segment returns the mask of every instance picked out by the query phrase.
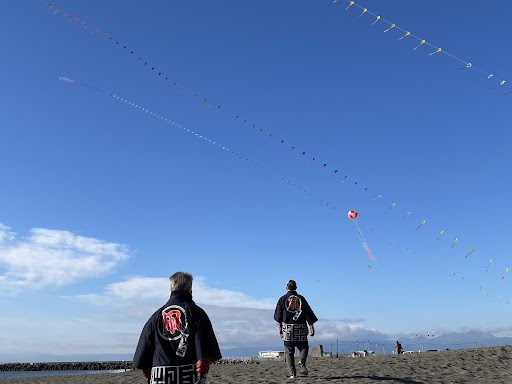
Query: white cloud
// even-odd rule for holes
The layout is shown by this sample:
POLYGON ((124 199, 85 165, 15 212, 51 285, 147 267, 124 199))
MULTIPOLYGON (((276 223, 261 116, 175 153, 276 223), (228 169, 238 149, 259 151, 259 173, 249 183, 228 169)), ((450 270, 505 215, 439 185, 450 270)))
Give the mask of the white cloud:
MULTIPOLYGON (((100 304, 113 301, 124 300, 128 302, 142 301, 146 302, 151 301, 159 303, 169 297, 170 292, 168 278, 136 276, 132 276, 121 282, 112 283, 107 286, 103 295, 83 295, 82 298, 94 303, 100 304)), ((205 280, 201 277, 195 277, 193 284, 193 297, 195 302, 199 304, 213 304, 216 306, 225 308, 230 307, 260 309, 274 309, 276 304, 277 298, 265 298, 261 299, 251 297, 243 293, 231 290, 208 287, 205 280)))
POLYGON ((133 276, 124 281, 109 284, 106 288, 105 291, 106 296, 114 298, 117 300, 120 299, 129 301, 138 300, 136 301, 161 300, 169 296, 169 282, 168 278, 160 278, 137 276, 133 276))
POLYGON ((0 224, 0 266, 3 270, 0 276, 0 292, 16 292, 28 288, 40 288, 48 286, 58 286, 70 284, 77 281, 105 274, 115 268, 119 263, 128 258, 128 248, 121 244, 111 243, 96 239, 76 235, 70 232, 66 231, 37 228, 31 230, 26 238, 18 239, 15 233, 10 231, 10 227, 0 224))

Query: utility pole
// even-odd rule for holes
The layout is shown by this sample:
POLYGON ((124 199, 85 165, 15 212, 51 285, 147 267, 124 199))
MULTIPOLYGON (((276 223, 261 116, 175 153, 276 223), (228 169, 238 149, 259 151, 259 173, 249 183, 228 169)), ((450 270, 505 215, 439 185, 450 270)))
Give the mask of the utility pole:
POLYGON ((336 357, 337 359, 339 355, 338 354, 339 351, 338 346, 338 339, 337 339, 336 343, 337 349, 336 347, 337 353, 336 352, 336 357))

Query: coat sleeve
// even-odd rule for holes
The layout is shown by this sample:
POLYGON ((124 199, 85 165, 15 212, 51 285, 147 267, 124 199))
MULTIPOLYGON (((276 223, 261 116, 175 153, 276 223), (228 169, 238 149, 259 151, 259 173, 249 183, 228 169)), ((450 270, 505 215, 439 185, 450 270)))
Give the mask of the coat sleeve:
POLYGON ((274 320, 279 323, 281 324, 283 321, 283 316, 282 303, 282 299, 283 298, 279 299, 276 305, 276 307, 274 315, 274 320))
POLYGON ((195 322, 196 333, 195 334, 195 347, 198 360, 203 359, 208 359, 212 362, 222 359, 221 352, 210 320, 205 311, 198 307, 198 318, 195 322))
POLYGON ((153 317, 151 317, 145 325, 141 333, 137 347, 134 356, 133 362, 135 368, 147 370, 152 368, 153 358, 154 353, 155 349, 154 341, 155 337, 154 332, 155 331, 153 321, 152 322, 153 317))

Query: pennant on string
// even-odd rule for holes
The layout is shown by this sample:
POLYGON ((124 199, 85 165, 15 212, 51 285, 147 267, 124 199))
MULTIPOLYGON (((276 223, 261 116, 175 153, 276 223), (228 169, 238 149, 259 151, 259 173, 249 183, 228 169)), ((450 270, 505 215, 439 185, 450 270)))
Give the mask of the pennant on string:
POLYGON ((422 39, 424 40, 421 40, 419 44, 412 50, 414 50, 418 49, 420 46, 426 43, 426 40, 422 39))
POLYGON ((398 40, 402 40, 403 39, 411 34, 409 31, 406 31, 406 32, 403 36, 398 39, 398 40))
POLYGON ((467 257, 469 256, 477 250, 474 248, 472 248, 469 253, 465 256, 465 259, 469 258, 467 257))
POLYGON ((390 23, 390 27, 384 31, 385 33, 396 27, 396 24, 392 23, 391 25, 390 23))
POLYGON ((439 53, 442 51, 442 48, 437 48, 436 51, 433 52, 429 54, 429 56, 439 53))

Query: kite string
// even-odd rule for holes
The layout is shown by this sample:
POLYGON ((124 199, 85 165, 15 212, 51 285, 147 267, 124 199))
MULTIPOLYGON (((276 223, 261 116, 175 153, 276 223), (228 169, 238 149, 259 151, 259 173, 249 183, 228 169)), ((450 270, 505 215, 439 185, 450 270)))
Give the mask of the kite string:
POLYGON ((159 114, 154 112, 147 108, 121 96, 107 91, 101 88, 79 81, 74 80, 68 77, 60 76, 59 80, 68 83, 75 84, 92 89, 107 96, 109 96, 116 100, 123 102, 142 112, 144 112, 158 119, 175 127, 180 128, 187 132, 191 135, 208 142, 222 150, 230 153, 241 159, 249 161, 255 166, 260 168, 274 175, 295 188, 311 196, 312 194, 306 191, 306 189, 296 185, 293 181, 281 176, 278 172, 272 169, 265 169, 262 164, 252 161, 244 155, 240 154, 221 144, 214 140, 200 134, 159 114))
MULTIPOLYGON (((363 16, 363 14, 367 13, 375 17, 376 19, 372 25, 376 23, 381 20, 391 26, 385 32, 389 31, 390 29, 394 28, 401 31, 405 33, 400 40, 407 36, 414 38, 421 42, 416 48, 423 44, 427 45, 436 50, 429 55, 436 53, 442 53, 459 62, 465 65, 468 69, 470 68, 475 70, 486 76, 489 79, 493 78, 499 82, 501 86, 505 85, 512 88, 512 86, 507 84, 505 80, 500 80, 495 77, 494 74, 488 72, 475 66, 471 63, 464 60, 436 46, 406 30, 387 20, 363 7, 351 0, 346 0, 349 2, 349 6, 345 9, 347 10, 351 7, 354 6, 358 8, 363 11, 360 16, 363 16)), ((338 2, 336 0, 334 3, 338 2)), ((509 93, 505 93, 505 95, 509 93)))
MULTIPOLYGON (((86 24, 83 20, 81 23, 77 23, 81 21, 77 18, 76 20, 75 18, 75 23, 79 25, 86 25, 88 26, 84 27, 87 31, 89 29, 99 34, 101 33, 100 29, 92 26, 94 25, 87 23, 86 24)), ((155 72, 155 67, 150 64, 148 67, 148 62, 143 60, 144 66, 151 69, 151 73, 155 75, 158 73, 158 77, 163 80, 168 80, 168 78, 164 76, 164 77, 161 76, 162 72, 155 72)), ((212 141, 207 138, 205 138, 201 135, 198 134, 170 121, 165 121, 167 122, 175 125, 186 130, 193 135, 208 141, 212 141)), ((124 49, 128 48, 127 47, 126 45, 122 44, 121 45, 119 41, 116 41, 111 37, 108 39, 112 40, 112 44, 115 41, 115 45, 124 49)), ((69 20, 73 19, 71 18, 73 17, 69 15, 65 12, 61 10, 63 16, 64 16, 69 20)), ((341 182, 344 183, 348 176, 346 174, 345 176, 341 182)), ((272 135, 272 133, 271 133, 264 137, 269 139, 272 135)), ((320 167, 322 168, 327 167, 327 163, 325 163, 320 167)), ((302 155, 296 157, 301 157, 307 153, 303 150, 302 155)), ((150 112, 145 109, 146 108, 140 107, 143 111, 148 112, 150 112)), ((100 36, 107 37, 107 33, 104 33, 100 36)), ((217 110, 221 109, 221 105, 217 105, 217 110)), ((336 169, 332 175, 334 177, 337 173, 336 169)), ((213 104, 210 100, 209 104, 210 108, 213 104)), ((265 130, 263 129, 259 129, 258 133, 259 133, 265 130)), ((353 188, 357 186, 358 182, 356 181, 353 188)), ((60 9, 58 9, 53 13, 58 13, 60 9)), ((240 117, 236 114, 235 119, 237 119, 240 117)), ((248 121, 244 119, 244 123, 241 124, 243 125, 248 121)), ((396 203, 393 203, 393 206, 389 208, 395 207, 396 203)), ((50 9, 54 5, 50 4, 49 4, 50 9)), ((369 189, 365 187, 364 192, 365 192, 369 189)), ((208 101, 208 99, 205 99, 205 105, 208 101)), ((130 55, 131 54, 135 53, 132 51, 130 51, 130 55)), ((404 31, 404 30, 399 27, 398 28, 398 29, 404 31)), ((194 97, 197 97, 197 94, 194 94, 194 97)), ((284 143, 284 140, 281 140, 281 143, 284 143)), ((174 81, 173 85, 176 86, 176 84, 174 81)), ((140 56, 137 60, 141 60, 140 56)), ((257 126, 253 125, 253 129, 257 126)), ((231 112, 228 110, 226 110, 226 112, 231 112)), ((369 12, 369 13, 374 15, 373 13, 369 12)), ((379 199, 381 196, 383 195, 379 195, 379 199)), ((387 20, 384 21, 389 23, 387 20)), ((89 86, 84 84, 83 84, 85 86, 89 86)), ((215 142, 211 142, 215 144, 215 142)), ((283 180, 286 178, 282 178, 283 180)), ((325 205, 329 206, 329 204, 325 205)), ((333 205, 333 209, 335 209, 333 205)), ((359 5, 355 5, 358 6, 359 8, 359 5)), ((466 62, 461 61, 464 63, 466 62)), ((225 149, 228 150, 229 152, 229 149, 225 149)), ((315 160, 315 158, 312 159, 315 160)), ((133 104, 135 107, 134 103, 133 104)), ((296 147, 291 147, 294 148, 296 147)), ((341 178, 341 173, 340 176, 341 178)))

